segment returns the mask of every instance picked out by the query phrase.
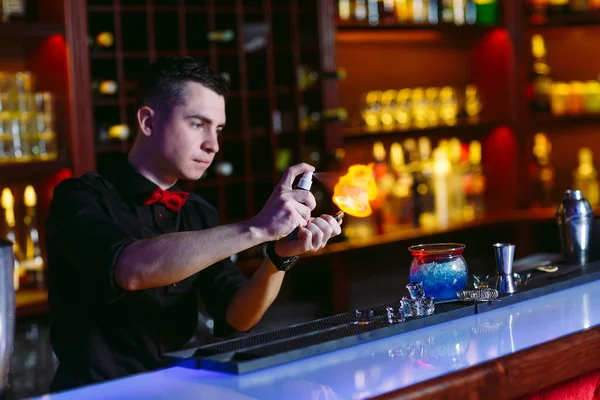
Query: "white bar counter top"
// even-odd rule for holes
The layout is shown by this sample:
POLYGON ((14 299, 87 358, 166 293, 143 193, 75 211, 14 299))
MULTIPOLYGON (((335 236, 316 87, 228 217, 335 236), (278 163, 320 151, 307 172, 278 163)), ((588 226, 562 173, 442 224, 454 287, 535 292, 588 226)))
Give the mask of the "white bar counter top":
POLYGON ((333 352, 242 375, 233 375, 215 372, 174 367, 70 391, 43 396, 39 399, 58 400, 193 399, 230 399, 234 400, 251 399, 298 399, 324 400, 368 398, 400 389, 546 343, 600 324, 600 280, 502 308, 333 352))

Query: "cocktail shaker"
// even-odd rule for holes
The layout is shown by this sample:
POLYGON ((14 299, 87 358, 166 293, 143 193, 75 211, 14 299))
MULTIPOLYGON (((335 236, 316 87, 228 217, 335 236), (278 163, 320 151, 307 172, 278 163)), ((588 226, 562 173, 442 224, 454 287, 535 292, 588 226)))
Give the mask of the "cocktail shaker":
POLYGON ((0 238, 0 393, 3 391, 8 372, 9 360, 12 352, 15 329, 15 309, 14 272, 14 256, 12 243, 0 238))
POLYGON ((557 207, 556 216, 560 236, 561 250, 564 260, 568 263, 583 265, 588 261, 591 232, 594 217, 592 208, 588 201, 584 198, 581 190, 566 190, 562 200, 557 207))

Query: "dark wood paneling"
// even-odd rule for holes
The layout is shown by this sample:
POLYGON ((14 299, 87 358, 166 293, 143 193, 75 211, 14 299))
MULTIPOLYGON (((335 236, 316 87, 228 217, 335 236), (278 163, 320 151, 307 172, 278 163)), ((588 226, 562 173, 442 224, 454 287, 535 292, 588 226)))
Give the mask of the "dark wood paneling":
POLYGON ((600 369, 600 326, 585 331, 574 334, 473 367, 424 382, 405 389, 375 397, 378 400, 407 399, 415 400, 420 399, 434 400, 439 399, 465 399, 476 400, 513 399, 564 381, 600 369))

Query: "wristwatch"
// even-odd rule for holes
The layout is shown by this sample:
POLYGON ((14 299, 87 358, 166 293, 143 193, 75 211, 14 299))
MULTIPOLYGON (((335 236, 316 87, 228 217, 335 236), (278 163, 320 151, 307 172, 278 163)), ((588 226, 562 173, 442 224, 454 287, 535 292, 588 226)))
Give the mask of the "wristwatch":
POLYGON ((283 271, 285 272, 289 270, 296 264, 299 259, 299 256, 287 257, 282 257, 278 255, 275 251, 275 242, 267 242, 266 253, 270 260, 279 271, 283 271))

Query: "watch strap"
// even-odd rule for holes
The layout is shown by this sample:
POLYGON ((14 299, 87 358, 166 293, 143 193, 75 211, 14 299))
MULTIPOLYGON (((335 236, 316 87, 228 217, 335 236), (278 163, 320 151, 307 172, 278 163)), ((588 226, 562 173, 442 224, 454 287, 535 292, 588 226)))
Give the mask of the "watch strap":
POLYGON ((279 271, 283 271, 285 272, 291 269, 296 263, 299 259, 299 256, 287 257, 282 257, 278 255, 275 251, 275 242, 267 242, 266 253, 268 257, 274 265, 279 271))

